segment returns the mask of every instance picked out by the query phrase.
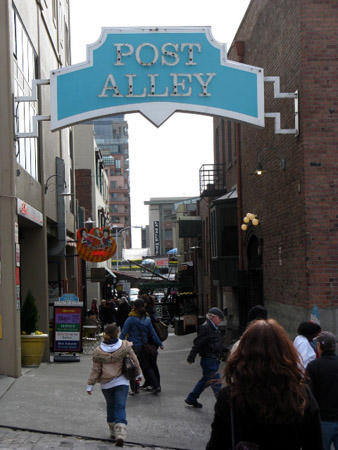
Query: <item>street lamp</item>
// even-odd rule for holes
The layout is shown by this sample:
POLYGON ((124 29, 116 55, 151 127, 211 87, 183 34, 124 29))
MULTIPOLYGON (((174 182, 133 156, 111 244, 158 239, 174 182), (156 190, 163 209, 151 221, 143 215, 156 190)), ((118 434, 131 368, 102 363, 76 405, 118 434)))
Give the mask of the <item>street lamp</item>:
POLYGON ((135 228, 143 228, 140 226, 128 226, 119 230, 118 227, 115 227, 115 232, 116 250, 116 271, 118 271, 119 267, 119 259, 118 261, 119 253, 118 237, 118 233, 119 234, 128 229, 135 228))

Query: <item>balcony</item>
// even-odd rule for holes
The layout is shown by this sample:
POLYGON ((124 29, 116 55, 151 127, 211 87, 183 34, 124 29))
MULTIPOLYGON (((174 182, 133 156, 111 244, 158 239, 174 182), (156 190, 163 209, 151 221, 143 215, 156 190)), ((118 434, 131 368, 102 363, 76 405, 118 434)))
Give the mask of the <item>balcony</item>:
POLYGON ((216 197, 221 195, 226 192, 225 168, 225 164, 207 164, 201 166, 199 173, 200 181, 200 197, 216 197))

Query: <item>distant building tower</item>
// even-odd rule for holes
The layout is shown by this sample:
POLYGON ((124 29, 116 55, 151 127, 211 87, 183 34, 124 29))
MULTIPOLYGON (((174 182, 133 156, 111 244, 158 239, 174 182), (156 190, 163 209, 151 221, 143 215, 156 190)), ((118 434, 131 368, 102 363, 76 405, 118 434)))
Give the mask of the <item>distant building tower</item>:
MULTIPOLYGON (((131 225, 130 191, 129 174, 129 155, 128 132, 128 124, 123 115, 118 115, 101 118, 93 121, 96 142, 102 153, 109 184, 109 209, 112 226, 116 230, 120 230, 131 225)), ((125 248, 131 248, 131 233, 125 233, 125 248)))

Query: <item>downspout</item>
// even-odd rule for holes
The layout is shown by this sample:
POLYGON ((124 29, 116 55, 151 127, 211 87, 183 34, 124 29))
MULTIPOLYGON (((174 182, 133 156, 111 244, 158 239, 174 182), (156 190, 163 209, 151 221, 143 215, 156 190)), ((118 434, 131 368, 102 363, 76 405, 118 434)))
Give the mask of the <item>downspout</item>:
MULTIPOLYGON (((238 205, 238 236, 239 258, 239 271, 243 271, 244 267, 243 256, 243 244, 242 231, 240 226, 242 222, 243 213, 242 210, 242 188, 241 165, 241 155, 240 148, 241 150, 240 141, 240 124, 235 122, 235 132, 236 154, 236 158, 237 162, 236 169, 237 187, 238 205)), ((243 63, 245 48, 244 41, 235 41, 234 45, 237 56, 238 62, 243 63)))
POLYGON ((56 178, 57 209, 57 228, 58 242, 56 246, 48 250, 48 257, 54 257, 56 256, 61 257, 65 255, 66 241, 66 222, 65 201, 65 197, 58 195, 63 192, 65 185, 65 164, 63 159, 56 157, 56 175, 59 175, 56 178))

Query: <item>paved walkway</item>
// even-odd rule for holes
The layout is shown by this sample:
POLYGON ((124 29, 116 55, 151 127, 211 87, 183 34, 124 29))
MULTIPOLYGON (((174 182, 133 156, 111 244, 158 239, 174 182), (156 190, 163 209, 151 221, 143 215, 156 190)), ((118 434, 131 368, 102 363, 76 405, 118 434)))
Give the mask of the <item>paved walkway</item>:
MULTIPOLYGON (((91 366, 91 355, 81 355, 80 362, 44 363, 37 369, 23 369, 23 375, 19 378, 0 377, 0 449, 32 449, 36 450, 57 448, 78 449, 97 449, 116 448, 110 440, 106 420, 105 401, 98 385, 94 387, 93 395, 87 396, 86 385, 91 366)), ((202 374, 198 359, 194 365, 187 364, 186 359, 196 333, 178 337, 171 332, 165 344, 165 349, 159 354, 159 365, 161 376, 162 392, 156 396, 146 392, 128 398, 127 408, 128 430, 126 447, 132 449, 151 449, 166 450, 170 449, 197 450, 204 450, 209 437, 215 399, 210 388, 201 395, 202 410, 185 406, 184 399, 202 374)))

